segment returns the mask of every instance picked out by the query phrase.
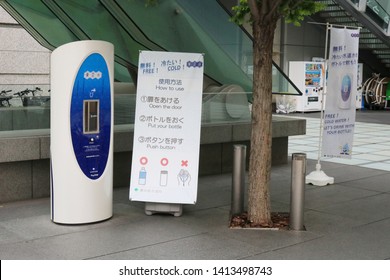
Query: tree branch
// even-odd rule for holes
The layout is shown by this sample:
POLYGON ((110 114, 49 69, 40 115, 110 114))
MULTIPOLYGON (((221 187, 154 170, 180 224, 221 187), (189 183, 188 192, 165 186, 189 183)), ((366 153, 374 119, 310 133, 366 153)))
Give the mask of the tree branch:
POLYGON ((260 15, 259 8, 256 0, 248 0, 248 5, 250 9, 253 19, 253 20, 258 19, 259 19, 260 15))
POLYGON ((261 11, 262 18, 263 17, 265 17, 267 15, 268 11, 269 8, 268 8, 270 0, 264 0, 266 1, 261 0, 261 3, 259 3, 261 11))
POLYGON ((273 3, 271 4, 273 4, 270 9, 269 11, 269 15, 270 13, 271 15, 275 13, 275 10, 279 8, 281 4, 281 2, 284 0, 275 0, 271 2, 273 3))
POLYGON ((264 1, 264 0, 262 2, 264 6, 262 7, 263 9, 264 22, 271 22, 273 17, 274 19, 275 17, 279 18, 280 16, 278 13, 278 9, 279 9, 281 5, 283 0, 268 0, 264 1))
POLYGON ((292 10, 296 9, 297 6, 301 4, 302 1, 303 3, 303 0, 297 0, 299 1, 295 1, 292 6, 291 8, 292 10))

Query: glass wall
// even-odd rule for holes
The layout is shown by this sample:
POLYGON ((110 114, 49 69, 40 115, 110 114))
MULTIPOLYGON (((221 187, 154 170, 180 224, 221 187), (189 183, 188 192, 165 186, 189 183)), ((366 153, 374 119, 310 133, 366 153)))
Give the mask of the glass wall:
POLYGON ((386 35, 390 35, 389 25, 390 23, 390 1, 386 0, 349 0, 359 11, 363 12, 374 22, 379 26, 386 35))
MULTIPOLYGON (((230 21, 230 11, 225 10, 217 1, 201 0, 194 1, 182 0, 177 1, 199 26, 218 46, 220 50, 224 52, 240 69, 248 77, 247 81, 248 85, 241 84, 245 80, 240 76, 233 82, 242 86, 248 91, 252 90, 253 71, 253 44, 251 36, 234 23, 230 21)), ((295 88, 284 73, 274 63, 272 73, 272 92, 275 94, 300 94, 299 90, 295 88)), ((230 69, 226 69, 225 72, 231 76, 236 76, 232 73, 229 73, 230 69)))
POLYGON ((13 130, 38 129, 50 127, 50 89, 49 85, 38 85, 34 84, 26 85, 14 85, 0 85, 0 131, 13 130))
MULTIPOLYGON (((145 0, 99 0, 87 0, 83 1, 69 0, 50 1, 46 0, 33 2, 21 0, 6 0, 3 5, 12 11, 21 24, 31 32, 36 39, 47 47, 53 49, 65 43, 78 40, 96 39, 111 42, 115 45, 115 52, 116 68, 137 68, 139 50, 179 51, 184 52, 196 52, 205 53, 205 74, 217 83, 221 84, 238 84, 246 91, 251 92, 253 69, 252 40, 243 30, 229 20, 230 16, 217 0, 212 1, 208 0, 170 0, 160 1, 157 6, 145 7, 145 0)), ((274 67, 273 76, 273 93, 300 94, 298 90, 288 86, 289 82, 286 76, 278 69, 274 67)), ((124 77, 117 76, 117 81, 130 81, 124 77)), ((121 69, 116 71, 122 73, 121 69)))
POLYGON ((367 0, 366 14, 380 27, 381 27, 386 34, 389 32, 389 20, 390 18, 389 13, 390 9, 388 0, 384 1, 376 0, 367 0))
MULTIPOLYGON (((0 131, 24 130, 33 129, 45 129, 50 128, 50 90, 49 85, 15 85, 0 88, 1 93, 0 98, 1 103, 0 108, 0 131)), ((246 100, 250 92, 236 91, 241 89, 235 86, 231 85, 232 86, 212 87, 203 93, 202 116, 202 123, 215 123, 250 122, 250 103, 246 100)), ((119 125, 134 124, 135 118, 135 113, 136 97, 134 85, 130 83, 115 83, 116 92, 114 95, 114 124, 119 125)))
MULTIPOLYGON (((233 92, 229 91, 227 92, 222 90, 222 92, 203 92, 202 113, 202 124, 211 123, 215 124, 220 123, 245 122, 250 122, 250 105, 247 100, 248 92, 233 92)), ((114 105, 115 110, 114 121, 115 125, 134 124, 135 113, 136 95, 134 94, 115 94, 114 105)))
MULTIPOLYGON (((145 50, 205 53, 205 74, 206 86, 211 85, 215 86, 212 91, 205 90, 203 98, 205 111, 204 122, 245 120, 249 111, 248 102, 242 107, 243 113, 239 113, 241 106, 234 105, 243 97, 251 100, 253 73, 252 38, 235 24, 229 21, 230 15, 216 0, 168 0, 160 1, 157 6, 145 7, 145 0, 87 0, 83 1, 73 0, 42 1, 4 0, 0 2, 35 39, 51 50, 70 42, 81 40, 103 40, 113 43, 115 47, 115 81, 119 83, 135 83, 139 50, 145 50), (230 85, 239 86, 233 91, 225 87, 230 85)), ((2 87, 1 106, 0 130, 49 128, 49 108, 50 100, 49 85, 31 85, 16 87, 11 85, 2 87), (23 129, 22 124, 26 124, 23 129)), ((115 124, 129 124, 134 123, 135 91, 122 93, 115 92, 115 124)), ((292 94, 300 94, 299 90, 292 86, 288 79, 275 65, 272 72, 273 86, 273 93, 292 94)))

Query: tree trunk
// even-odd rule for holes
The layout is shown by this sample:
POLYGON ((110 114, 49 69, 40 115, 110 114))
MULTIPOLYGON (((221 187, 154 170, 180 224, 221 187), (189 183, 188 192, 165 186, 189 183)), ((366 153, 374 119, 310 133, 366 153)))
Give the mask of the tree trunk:
POLYGON ((276 27, 276 23, 268 22, 265 24, 254 19, 253 26, 253 59, 254 67, 252 117, 251 148, 250 156, 249 177, 248 210, 248 217, 251 222, 256 225, 267 226, 272 226, 270 198, 269 190, 271 169, 272 128, 272 78, 272 57, 274 32, 276 27))

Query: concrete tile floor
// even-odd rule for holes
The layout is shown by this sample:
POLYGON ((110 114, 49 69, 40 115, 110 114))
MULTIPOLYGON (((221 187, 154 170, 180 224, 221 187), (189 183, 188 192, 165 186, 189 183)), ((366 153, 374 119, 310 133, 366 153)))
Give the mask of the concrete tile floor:
MULTIPOLYGON (((158 214, 149 217, 144 214, 143 203, 128 202, 128 188, 114 189, 114 214, 112 218, 104 222, 87 225, 67 226, 55 224, 50 221, 49 198, 8 203, 0 205, 0 259, 169 259, 173 260, 186 259, 214 259, 218 260, 239 259, 378 259, 390 259, 390 174, 386 169, 366 167, 370 164, 384 164, 383 158, 371 158, 364 162, 345 164, 328 161, 322 162, 323 171, 335 178, 335 184, 323 187, 306 185, 305 216, 306 231, 239 230, 228 228, 230 204, 231 174, 200 177, 199 182, 197 205, 185 205, 183 216, 179 217, 158 214)), ((291 164, 272 167, 271 196, 273 211, 289 211, 291 164)), ((308 173, 315 168, 316 161, 309 158, 307 162, 308 173)), ((299 143, 293 140, 290 152, 299 150, 299 143)), ((315 134, 309 127, 315 127, 314 121, 308 121, 308 135, 315 134)), ((360 136, 368 131, 370 125, 361 127, 360 136)), ((372 154, 372 146, 368 146, 367 152, 372 154)), ((364 154, 364 146, 357 154, 364 154)), ((307 141, 300 145, 307 148, 307 141)), ((379 126, 386 132, 387 127, 379 126)), ((384 152, 377 155, 387 156, 384 152)))

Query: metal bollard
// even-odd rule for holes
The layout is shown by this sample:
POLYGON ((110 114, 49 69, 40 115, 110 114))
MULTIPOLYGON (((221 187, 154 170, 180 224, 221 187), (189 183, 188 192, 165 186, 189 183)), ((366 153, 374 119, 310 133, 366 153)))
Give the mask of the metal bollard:
POLYGON ((237 214, 241 214, 244 209, 244 200, 245 184, 246 150, 246 145, 234 145, 233 164, 232 185, 231 208, 231 215, 237 214))
POLYGON ((290 218, 289 225, 290 229, 295 230, 305 230, 304 223, 304 206, 305 194, 306 160, 306 153, 293 153, 292 156, 291 182, 291 188, 290 211, 290 218))

